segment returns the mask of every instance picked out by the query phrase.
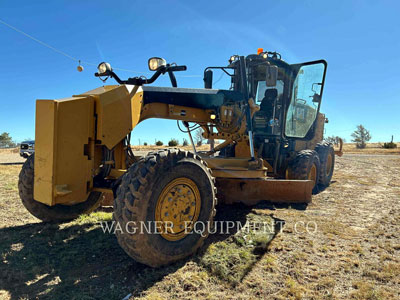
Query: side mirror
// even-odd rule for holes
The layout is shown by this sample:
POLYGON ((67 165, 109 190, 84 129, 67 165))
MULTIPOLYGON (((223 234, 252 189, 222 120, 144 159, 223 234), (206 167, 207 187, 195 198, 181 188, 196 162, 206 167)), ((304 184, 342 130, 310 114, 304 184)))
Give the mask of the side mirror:
POLYGON ((312 102, 316 103, 320 103, 321 101, 321 96, 319 94, 315 93, 313 96, 309 96, 312 97, 312 102))
POLYGON ((267 65, 266 74, 266 86, 268 87, 272 87, 276 86, 278 75, 278 67, 276 66, 271 65, 267 65))
POLYGON ((165 59, 157 57, 153 57, 149 59, 148 62, 149 69, 152 71, 156 71, 161 67, 166 66, 166 64, 167 64, 165 59))
POLYGON ((205 89, 212 89, 213 74, 212 70, 208 70, 204 72, 204 76, 203 81, 204 79, 204 85, 205 89))

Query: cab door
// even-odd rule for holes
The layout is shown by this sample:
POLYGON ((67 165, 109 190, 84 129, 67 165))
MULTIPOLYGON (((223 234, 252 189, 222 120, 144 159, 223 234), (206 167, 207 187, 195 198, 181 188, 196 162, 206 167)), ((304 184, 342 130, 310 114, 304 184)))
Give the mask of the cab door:
POLYGON ((327 63, 323 60, 319 60, 295 65, 291 65, 293 72, 293 78, 295 78, 292 85, 290 95, 290 103, 286 112, 285 127, 284 133, 286 137, 290 138, 305 139, 312 139, 313 135, 310 133, 314 126, 320 107, 322 96, 325 78, 327 63))

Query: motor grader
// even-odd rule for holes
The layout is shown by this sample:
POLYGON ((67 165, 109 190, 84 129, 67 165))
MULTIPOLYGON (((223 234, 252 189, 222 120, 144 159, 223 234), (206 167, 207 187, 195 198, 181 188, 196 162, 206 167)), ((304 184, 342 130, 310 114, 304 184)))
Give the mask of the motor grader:
POLYGON ((19 194, 24 205, 31 214, 46 222, 59 222, 73 219, 98 207, 105 195, 114 198, 113 218, 123 230, 115 231, 119 244, 135 260, 151 266, 161 266, 191 255, 201 246, 210 231, 199 232, 193 230, 197 223, 212 223, 218 199, 227 203, 240 202, 251 205, 263 200, 278 202, 310 202, 313 193, 328 186, 334 170, 334 151, 332 145, 323 141, 325 115, 319 113, 324 84, 327 62, 321 60, 298 64, 289 64, 282 60, 280 54, 259 49, 257 53, 246 56, 232 55, 227 66, 206 68, 204 72, 204 89, 178 88, 175 72, 187 70, 185 66, 167 63, 163 58, 149 58, 149 69, 154 72, 152 78, 138 77, 121 80, 108 63, 101 63, 95 76, 102 79, 113 78, 119 85, 107 85, 68 98, 57 100, 36 100, 36 153, 28 158, 22 168, 19 179, 19 194), (189 134, 193 150, 168 149, 150 152, 144 157, 135 156, 130 146, 131 131, 141 122, 150 118, 177 120, 179 129, 189 134), (192 131, 202 127, 204 139, 223 141, 208 151, 198 151, 192 137, 192 131), (231 86, 226 89, 213 89, 213 73, 216 69, 230 77, 231 86), (134 228, 138 223, 157 223, 155 232, 140 232, 134 228), (173 87, 148 86, 167 73, 173 87))

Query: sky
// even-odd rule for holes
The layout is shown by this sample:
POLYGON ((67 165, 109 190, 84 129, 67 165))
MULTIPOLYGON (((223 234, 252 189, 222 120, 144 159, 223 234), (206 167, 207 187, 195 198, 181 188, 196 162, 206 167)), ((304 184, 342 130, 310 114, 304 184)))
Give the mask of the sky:
MULTIPOLYGON (((84 71, 80 73, 76 71, 77 62, 36 42, 0 23, 0 132, 9 132, 16 142, 35 137, 35 99, 58 99, 88 91, 104 84, 93 75, 99 62, 107 61, 115 68, 127 69, 132 71, 116 71, 121 78, 141 75, 150 76, 146 61, 149 57, 158 56, 188 67, 188 71, 178 73, 178 87, 203 88, 202 74, 206 66, 227 66, 229 57, 234 54, 246 55, 256 53, 258 47, 281 53, 283 59, 289 63, 296 63, 324 59, 328 62, 327 72, 321 110, 329 120, 325 132, 325 136, 338 135, 350 141, 350 136, 358 124, 363 124, 371 133, 373 142, 389 141, 393 134, 395 141, 400 141, 400 2, 396 1, 238 1, 77 1, 17 1, 1 0, 0 5, 0 19, 74 58, 91 63, 83 63, 84 71)), ((161 140, 165 143, 172 138, 182 139, 186 136, 177 129, 176 121, 152 119, 139 124, 132 132, 132 144, 161 140)), ((159 86, 171 86, 166 75, 152 84, 159 86)), ((228 81, 223 76, 215 87, 229 89, 228 81)), ((116 84, 112 79, 105 84, 116 84)), ((219 75, 214 73, 214 79, 219 79, 219 75)))

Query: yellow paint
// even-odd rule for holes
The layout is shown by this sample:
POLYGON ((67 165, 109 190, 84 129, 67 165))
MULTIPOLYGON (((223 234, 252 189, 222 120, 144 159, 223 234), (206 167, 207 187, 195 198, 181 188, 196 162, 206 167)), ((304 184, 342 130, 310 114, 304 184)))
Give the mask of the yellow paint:
POLYGON ((55 188, 56 192, 55 193, 56 196, 64 196, 69 194, 73 192, 67 188, 69 187, 65 184, 60 184, 62 185, 56 185, 55 188))
POLYGON ((207 162, 208 167, 212 169, 220 169, 225 168, 230 169, 239 168, 248 169, 249 163, 249 159, 247 158, 228 158, 208 157, 203 157, 202 159, 207 162))
POLYGON ((238 141, 235 147, 235 157, 240 158, 248 158, 251 156, 250 153, 249 141, 248 140, 240 139, 242 140, 238 141))
POLYGON ((222 158, 204 157, 203 160, 206 161, 208 166, 212 171, 213 176, 217 178, 266 178, 268 169, 264 166, 259 169, 250 170, 249 165, 249 158, 222 158))
POLYGON ((251 170, 245 169, 241 170, 233 169, 213 169, 212 171, 212 175, 217 178, 241 178, 245 179, 256 178, 266 178, 267 175, 266 170, 251 170))
POLYGON ((41 100, 36 102, 36 119, 35 150, 35 156, 34 169, 35 173, 34 184, 34 199, 51 206, 53 203, 53 193, 54 187, 53 180, 55 145, 57 136, 55 133, 56 129, 55 126, 56 104, 53 100, 41 100))
POLYGON ((117 144, 137 125, 141 104, 142 104, 141 99, 142 92, 140 87, 122 85, 104 92, 95 96, 96 101, 97 123, 97 139, 110 150, 117 144))
POLYGON ((333 157, 331 153, 329 153, 327 159, 326 175, 329 176, 330 173, 333 166, 333 157))
POLYGON ((116 85, 114 86, 103 86, 76 96, 59 100, 38 100, 36 111, 36 129, 34 195, 35 200, 49 205, 62 204, 70 205, 86 201, 88 194, 93 188, 93 177, 98 174, 100 165, 103 164, 102 153, 103 145, 114 151, 114 166, 109 176, 115 178, 120 177, 126 170, 126 156, 122 141, 133 129, 139 122, 149 118, 158 118, 173 119, 198 122, 203 125, 210 121, 210 116, 216 111, 158 103, 154 103, 143 106, 143 91, 141 87, 128 85, 116 85))
POLYGON ((317 175, 317 168, 315 164, 313 164, 309 172, 308 177, 307 179, 313 181, 314 185, 315 185, 317 178, 316 179, 317 175))
POLYGON ((92 186, 92 176, 93 161, 89 159, 91 150, 94 142, 94 101, 92 97, 84 96, 86 97, 75 97, 58 100, 37 100, 36 124, 35 166, 34 195, 35 200, 49 205, 62 204, 75 204, 86 200, 92 186), (85 154, 85 148, 88 153, 85 154))
POLYGON ((196 184, 188 178, 181 177, 173 180, 163 189, 157 201, 155 215, 155 221, 160 223, 162 237, 170 241, 175 241, 180 240, 186 236, 193 228, 194 224, 198 219, 201 207, 201 199, 199 190, 196 184))
POLYGON ((126 173, 126 169, 111 169, 109 176, 115 178, 119 178, 119 177, 124 175, 126 173))

